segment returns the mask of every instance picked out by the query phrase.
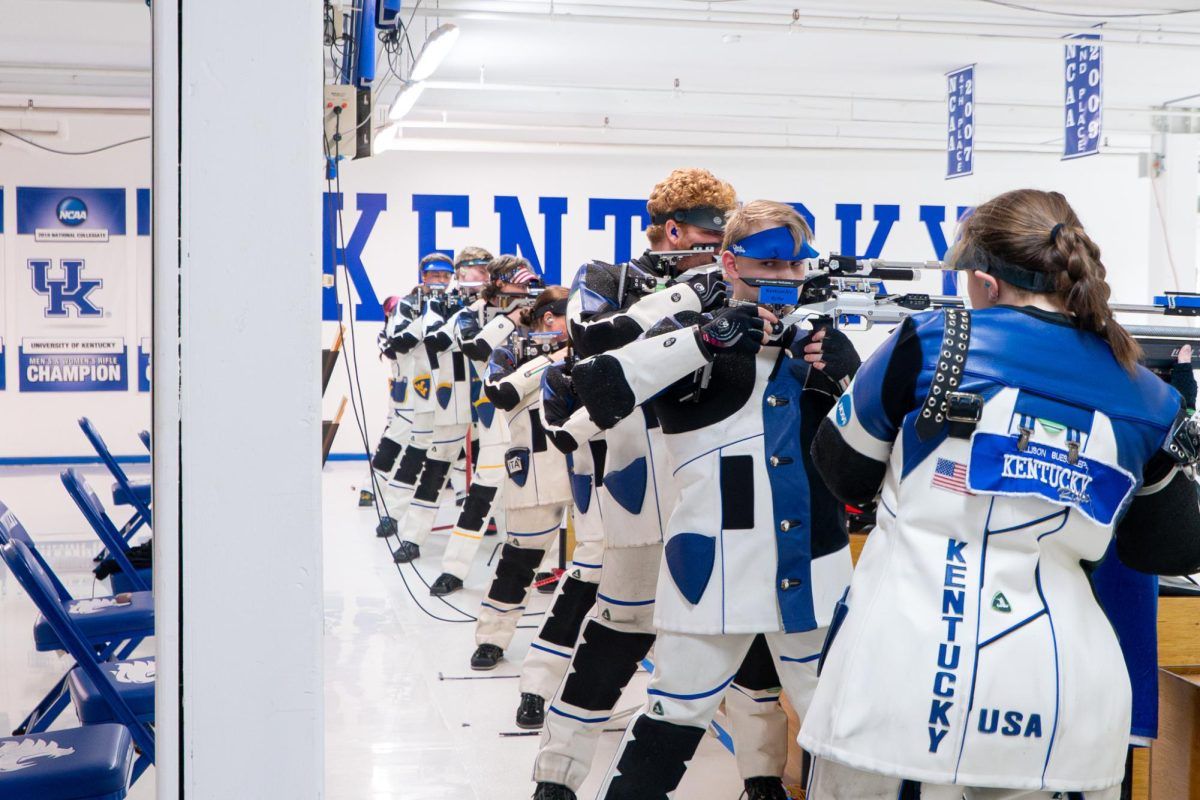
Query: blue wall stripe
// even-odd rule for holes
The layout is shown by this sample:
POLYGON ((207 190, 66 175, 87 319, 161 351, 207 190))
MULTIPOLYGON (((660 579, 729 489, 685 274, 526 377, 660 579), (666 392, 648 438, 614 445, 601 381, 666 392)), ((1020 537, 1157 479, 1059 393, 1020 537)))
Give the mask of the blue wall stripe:
MULTIPOLYGON (((11 457, 0 457, 0 466, 34 466, 81 465, 102 464, 101 459, 97 456, 15 456, 11 457)), ((150 455, 137 455, 115 456, 116 462, 124 464, 150 464, 150 455)))

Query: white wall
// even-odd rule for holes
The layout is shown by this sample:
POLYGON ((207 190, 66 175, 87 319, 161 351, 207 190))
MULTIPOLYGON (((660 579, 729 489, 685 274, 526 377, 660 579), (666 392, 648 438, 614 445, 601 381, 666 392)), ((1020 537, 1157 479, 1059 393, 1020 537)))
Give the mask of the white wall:
MULTIPOLYGON (((361 254, 378 299, 407 292, 414 283, 419 252, 417 215, 413 209, 413 194, 469 194, 469 227, 453 228, 449 214, 438 215, 436 245, 447 250, 474 244, 496 249, 500 241, 500 224, 493 205, 495 196, 517 195, 540 255, 545 260, 542 217, 538 213, 539 197, 566 197, 568 209, 562 223, 562 282, 568 283, 578 265, 592 259, 612 260, 615 250, 611 219, 606 230, 589 231, 588 198, 644 198, 654 184, 676 166, 702 166, 734 184, 742 200, 761 198, 804 203, 816 218, 816 240, 822 252, 841 250, 842 224, 834 217, 837 204, 863 204, 863 220, 857 227, 858 254, 864 254, 875 227, 872 208, 877 204, 900 205, 900 215, 882 249, 882 257, 900 260, 932 260, 936 254, 918 211, 924 205, 948 207, 942 233, 951 240, 956 207, 975 205, 1002 191, 1027 186, 1061 191, 1068 197, 1102 248, 1116 299, 1141 303, 1152 295, 1147 280, 1149 182, 1138 178, 1136 158, 1105 155, 1066 163, 1047 155, 979 154, 976 176, 945 182, 942 153, 793 151, 787 152, 690 151, 653 153, 586 151, 562 154, 546 153, 463 153, 395 151, 343 165, 344 219, 348 238, 358 222, 357 193, 386 193, 387 210, 380 214, 361 254)), ((358 321, 358 360, 373 448, 386 414, 386 368, 378 358, 374 342, 379 323, 358 321)), ((353 418, 348 410, 332 452, 362 453, 353 418)), ((331 417, 341 396, 347 394, 345 374, 340 364, 325 396, 325 416, 331 417)), ((635 226, 630 247, 640 253, 645 239, 635 226)), ((326 344, 335 337, 335 324, 326 323, 326 344)), ((934 282, 914 291, 941 291, 934 282)))

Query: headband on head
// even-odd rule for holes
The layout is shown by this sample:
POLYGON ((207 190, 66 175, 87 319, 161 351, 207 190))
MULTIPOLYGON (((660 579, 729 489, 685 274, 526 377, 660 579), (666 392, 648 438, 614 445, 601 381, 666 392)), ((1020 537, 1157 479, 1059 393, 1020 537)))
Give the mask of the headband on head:
POLYGON ((1064 223, 1056 223, 1052 228, 1050 232, 1050 241, 1052 245, 1057 243, 1057 239, 1060 233, 1064 226, 1064 223))
POLYGON ((545 305, 538 311, 543 314, 548 311, 555 316, 565 316, 567 312, 568 302, 568 298, 561 298, 545 305))
POLYGON ((662 214, 656 214, 651 217, 652 224, 661 225, 670 220, 716 232, 723 232, 727 221, 728 212, 711 206, 700 206, 695 208, 685 209, 679 209, 662 214))
POLYGON ((495 275, 493 279, 504 283, 521 284, 541 284, 540 276, 528 267, 524 265, 518 265, 495 275))
POLYGON ((787 261, 806 260, 819 257, 819 253, 806 241, 801 241, 798 246, 789 227, 781 226, 764 230, 750 235, 731 244, 729 249, 737 256, 758 260, 778 260, 787 261))
POLYGON ((479 266, 485 266, 491 263, 491 259, 481 258, 473 259, 462 261, 456 264, 455 268, 479 266))
POLYGON ((953 262, 955 270, 977 270, 1001 279, 1014 286, 1035 293, 1046 293, 1054 291, 1058 273, 1035 270, 1020 266, 1001 258, 978 246, 965 246, 955 256, 953 262))

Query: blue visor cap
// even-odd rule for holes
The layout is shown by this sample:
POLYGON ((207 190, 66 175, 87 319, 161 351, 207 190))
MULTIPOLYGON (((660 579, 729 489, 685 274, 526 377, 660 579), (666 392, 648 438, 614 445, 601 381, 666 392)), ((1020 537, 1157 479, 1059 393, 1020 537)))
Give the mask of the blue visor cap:
POLYGON ((807 241, 801 242, 798 249, 789 227, 781 226, 754 233, 732 244, 729 248, 735 255, 757 260, 775 260, 792 261, 816 258, 820 255, 807 241))
POLYGON ((451 263, 444 261, 436 260, 425 265, 421 270, 422 275, 432 272, 442 272, 450 274, 454 274, 454 268, 451 263))

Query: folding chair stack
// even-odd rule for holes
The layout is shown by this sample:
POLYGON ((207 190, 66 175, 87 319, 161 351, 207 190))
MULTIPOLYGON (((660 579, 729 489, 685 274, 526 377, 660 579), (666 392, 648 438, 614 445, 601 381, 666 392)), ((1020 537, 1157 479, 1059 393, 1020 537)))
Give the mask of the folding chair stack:
MULTIPOLYGON (((41 800, 124 800, 130 787, 154 760, 154 657, 131 657, 142 642, 154 635, 154 612, 150 569, 136 569, 130 557, 129 542, 138 530, 151 524, 150 483, 130 480, 89 420, 82 418, 78 424, 113 477, 113 503, 133 509, 129 520, 118 527, 82 473, 72 468, 61 473, 62 484, 104 547, 102 556, 111 558, 120 571, 113 575, 114 596, 75 599, 47 562, 23 525, 6 505, 0 502, 0 557, 40 613, 34 625, 34 648, 38 651, 63 651, 75 661, 8 738, 0 738, 0 798, 37 798, 41 800), (70 703, 83 727, 49 730, 70 703)), ((142 441, 149 449, 149 436, 143 432, 142 441)))

